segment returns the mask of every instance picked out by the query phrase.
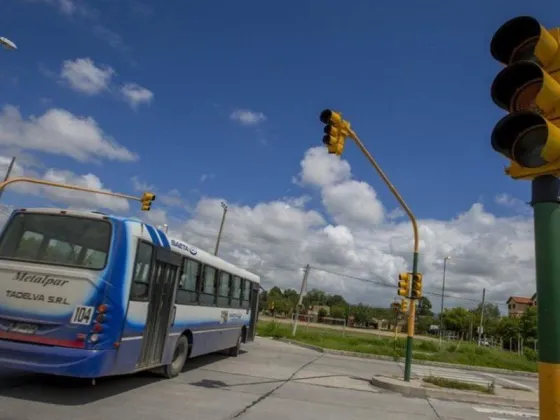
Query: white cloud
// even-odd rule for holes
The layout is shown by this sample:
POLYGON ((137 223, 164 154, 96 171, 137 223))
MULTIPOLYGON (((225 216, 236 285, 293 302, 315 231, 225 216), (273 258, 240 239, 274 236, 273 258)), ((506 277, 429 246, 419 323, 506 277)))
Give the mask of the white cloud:
POLYGON ((30 116, 25 120, 17 107, 10 105, 5 105, 0 113, 0 146, 18 148, 68 156, 83 162, 103 158, 112 160, 129 161, 137 160, 138 156, 123 146, 117 144, 113 139, 103 132, 95 120, 91 117, 83 117, 77 116, 64 109, 56 108, 49 109, 41 116, 30 116))
POLYGON ((87 6, 83 0, 24 0, 30 3, 43 3, 54 7, 62 14, 69 17, 79 15, 83 17, 91 17, 94 15, 95 11, 91 9, 87 6))
POLYGON ((244 109, 235 109, 230 115, 230 119, 239 123, 246 126, 254 126, 259 124, 267 120, 267 116, 263 113, 244 109))
POLYGON ((135 83, 125 83, 121 88, 121 93, 126 102, 133 108, 137 108, 140 104, 147 104, 151 103, 154 97, 153 92, 135 83))
MULTIPOLYGON (((395 297, 398 272, 411 269, 413 235, 410 222, 402 217, 402 212, 394 210, 388 214, 373 188, 368 184, 351 179, 351 167, 345 160, 331 156, 317 148, 312 148, 305 153, 297 180, 300 185, 319 188, 324 215, 311 207, 308 195, 280 199, 249 206, 229 202, 219 255, 261 275, 264 287, 275 285, 297 288, 301 280, 301 268, 307 263, 328 271, 312 270, 308 285, 344 295, 353 302, 362 301, 385 306, 395 297), (365 281, 342 277, 331 273, 347 274, 365 281)), ((451 254, 454 260, 447 266, 446 290, 454 298, 445 298, 446 306, 473 306, 478 303, 485 287, 487 302, 500 303, 503 311, 506 298, 512 294, 531 296, 535 292, 532 219, 522 216, 498 217, 490 213, 479 202, 450 220, 419 220, 421 245, 420 270, 424 275, 425 292, 434 303, 439 302, 444 257, 451 254)), ((169 221, 171 233, 182 237, 194 245, 210 251, 214 248, 222 214, 221 198, 201 198, 187 222, 169 221)))
POLYGON ((301 163, 302 168, 298 178, 294 178, 294 183, 302 185, 308 185, 321 187, 327 185, 333 184, 350 179, 351 175, 351 170, 348 162, 328 153, 323 147, 315 147, 307 150, 301 163))
POLYGON ((89 58, 78 58, 74 60, 64 60, 60 73, 61 79, 68 83, 71 88, 77 91, 90 95, 95 95, 100 93, 108 88, 112 78, 115 74, 114 69, 108 66, 98 66, 89 58))
MULTIPOLYGON (((28 194, 45 197, 57 203, 76 208, 103 209, 107 209, 120 212, 129 210, 129 204, 127 200, 102 194, 83 192, 61 188, 28 183, 15 183, 7 186, 6 191, 12 191, 24 194, 28 194)), ((105 188, 98 176, 91 173, 80 175, 75 174, 71 171, 54 169, 47 169, 43 174, 23 166, 16 160, 10 176, 12 178, 24 176, 57 183, 110 192, 110 189, 105 188)), ((11 158, 0 156, 0 172, 2 179, 6 172, 11 158)))
POLYGON ((512 196, 505 193, 503 193, 496 196, 494 201, 498 204, 510 209, 517 213, 522 214, 527 214, 531 213, 531 209, 530 204, 512 196))
POLYGON ((210 174, 202 174, 200 178, 200 182, 206 182, 206 181, 214 179, 215 175, 212 173, 208 173, 210 174))

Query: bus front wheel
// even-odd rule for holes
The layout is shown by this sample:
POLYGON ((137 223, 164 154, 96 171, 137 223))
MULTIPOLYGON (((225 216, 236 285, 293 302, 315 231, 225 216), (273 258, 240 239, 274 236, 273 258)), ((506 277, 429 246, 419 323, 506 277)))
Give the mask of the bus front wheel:
POLYGON ((188 340, 186 336, 180 336, 177 342, 172 361, 168 365, 164 366, 163 371, 164 376, 170 379, 175 377, 179 375, 183 368, 187 358, 189 345, 188 344, 188 340))
POLYGON ((236 357, 239 355, 240 351, 241 344, 242 338, 242 334, 240 333, 237 340, 236 345, 230 348, 228 352, 228 355, 232 357, 236 357))

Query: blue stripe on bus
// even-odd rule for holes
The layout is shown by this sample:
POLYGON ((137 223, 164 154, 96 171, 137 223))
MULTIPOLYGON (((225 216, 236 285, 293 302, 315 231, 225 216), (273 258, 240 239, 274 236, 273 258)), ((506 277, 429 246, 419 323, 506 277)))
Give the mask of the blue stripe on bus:
POLYGON ((155 230, 152 226, 146 224, 145 226, 151 238, 153 243, 158 246, 160 246, 162 245, 160 240, 155 230))
POLYGON ((170 244, 167 238, 167 235, 162 231, 158 229, 157 232, 158 230, 159 235, 164 247, 168 249, 170 249, 170 244))

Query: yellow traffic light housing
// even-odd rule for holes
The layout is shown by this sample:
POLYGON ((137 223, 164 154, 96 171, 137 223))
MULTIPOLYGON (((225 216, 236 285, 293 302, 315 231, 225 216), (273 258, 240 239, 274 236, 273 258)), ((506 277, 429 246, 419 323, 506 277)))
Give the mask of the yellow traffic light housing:
POLYGON ((422 296, 422 274, 417 273, 412 275, 411 299, 420 299, 422 296))
POLYGON ((339 156, 343 153, 346 138, 348 135, 350 126, 348 122, 343 119, 341 114, 335 111, 328 109, 324 109, 320 115, 320 120, 325 124, 323 142, 327 147, 329 153, 339 156))
POLYGON ((408 310, 408 301, 407 299, 403 299, 401 302, 401 307, 400 309, 402 313, 406 313, 408 310))
POLYGON ((152 193, 146 192, 142 195, 141 202, 141 210, 144 211, 148 211, 151 209, 151 205, 154 200, 155 202, 156 196, 156 195, 152 193))
POLYGON ((400 296, 404 297, 408 297, 409 295, 410 277, 410 273, 400 273, 399 276, 398 289, 397 294, 400 296))
POLYGON ((531 179, 543 175, 560 175, 560 71, 560 28, 547 30, 535 19, 524 15, 508 21, 497 30, 491 42, 491 54, 498 61, 506 66, 495 78, 491 88, 491 97, 495 104, 511 113, 498 122, 492 132, 491 139, 493 149, 510 160, 510 164, 505 173, 515 179, 531 179))

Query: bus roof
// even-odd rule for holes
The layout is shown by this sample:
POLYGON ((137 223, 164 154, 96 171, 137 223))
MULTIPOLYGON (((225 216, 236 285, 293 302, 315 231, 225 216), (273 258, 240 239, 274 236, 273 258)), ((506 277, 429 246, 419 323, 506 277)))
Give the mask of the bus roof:
POLYGON ((146 223, 135 217, 118 216, 95 211, 77 210, 58 208, 21 208, 13 210, 16 212, 23 212, 50 214, 63 214, 71 216, 93 218, 97 219, 110 218, 121 221, 141 224, 145 226, 155 244, 172 250, 188 257, 210 265, 220 270, 227 271, 233 275, 236 275, 256 283, 260 283, 260 277, 223 259, 205 251, 197 248, 186 242, 180 239, 168 236, 166 233, 152 225, 146 223))

